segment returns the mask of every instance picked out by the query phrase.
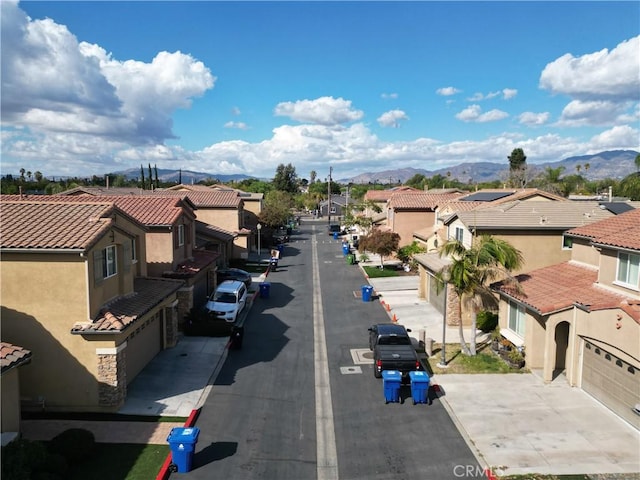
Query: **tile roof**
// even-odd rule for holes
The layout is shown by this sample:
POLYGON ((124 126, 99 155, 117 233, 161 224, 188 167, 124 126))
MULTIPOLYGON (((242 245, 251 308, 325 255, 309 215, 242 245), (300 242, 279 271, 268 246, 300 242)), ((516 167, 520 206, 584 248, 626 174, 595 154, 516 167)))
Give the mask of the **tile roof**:
POLYGON ((184 261, 178 265, 175 270, 163 274, 163 277, 168 278, 188 278, 201 271, 215 262, 220 255, 219 253, 203 250, 193 250, 191 258, 184 261))
POLYGON ((210 189, 207 191, 198 190, 194 191, 179 191, 157 190, 152 193, 152 196, 179 197, 186 197, 198 208, 237 208, 241 205, 242 199, 236 190, 214 190, 210 189))
POLYGON ((111 188, 92 186, 83 186, 74 188, 61 192, 56 195, 74 195, 107 196, 117 195, 115 196, 126 195, 139 195, 145 192, 142 188, 119 187, 109 187, 111 188))
MULTIPOLYGON (((522 294, 516 292, 513 287, 503 281, 492 284, 493 288, 523 303, 543 315, 572 308, 575 303, 585 307, 590 311, 628 307, 636 304, 637 300, 604 288, 597 283, 598 269, 572 261, 568 261, 521 274, 516 276, 523 290, 522 294)), ((640 322, 640 308, 638 314, 634 319, 640 322)))
POLYGON ((212 225, 196 220, 196 233, 205 237, 211 237, 219 240, 226 241, 231 241, 238 235, 233 232, 228 231, 216 226, 212 225))
POLYGON ((1 373, 4 373, 9 370, 29 362, 32 355, 31 351, 19 346, 17 346, 7 342, 0 342, 0 357, 1 373))
POLYGON ((173 196, 163 196, 141 195, 115 196, 57 195, 33 195, 29 196, 23 195, 2 195, 0 200, 11 199, 20 199, 37 200, 42 202, 59 203, 107 202, 113 203, 128 215, 144 225, 151 226, 166 226, 173 225, 184 211, 193 218, 192 208, 189 201, 185 201, 181 198, 186 198, 184 192, 175 192, 182 195, 177 198, 173 196))
POLYGON ((460 193, 432 193, 420 192, 406 193, 402 193, 395 193, 388 199, 389 207, 398 210, 434 210, 439 206, 443 205, 450 201, 462 196, 460 193))
POLYGON ((447 202, 441 209, 449 212, 458 212, 472 210, 481 207, 485 207, 487 206, 486 202, 470 201, 462 201, 455 200, 447 202))
POLYGON ((635 250, 640 250, 640 209, 635 209, 586 226, 575 228, 566 232, 567 235, 586 238, 590 239, 593 243, 635 250))
POLYGON ((458 212, 457 216, 465 225, 482 229, 492 228, 509 229, 557 229, 564 230, 578 226, 585 225, 610 217, 614 214, 608 210, 600 208, 597 202, 587 201, 576 202, 572 201, 559 202, 551 201, 517 201, 504 203, 490 207, 458 212))
POLYGON ((0 249, 59 249, 86 250, 107 232, 113 223, 112 216, 115 209, 113 202, 95 202, 87 203, 86 197, 83 203, 79 202, 60 204, 50 202, 28 201, 5 201, 5 195, 0 198, 0 224, 2 228, 0 235, 0 249))
MULTIPOLYGON (((491 202, 492 204, 496 204, 521 199, 529 199, 538 196, 552 200, 561 201, 567 201, 567 199, 561 196, 557 195, 535 188, 524 188, 522 189, 483 189, 468 193, 466 197, 472 197, 475 195, 480 193, 493 194, 507 193, 508 194, 491 202)), ((462 201, 465 197, 461 197, 462 201)))
POLYGON ((377 202, 387 201, 391 196, 393 194, 399 192, 409 193, 410 192, 423 193, 423 191, 412 187, 405 186, 401 186, 386 190, 368 190, 364 196, 364 200, 369 200, 377 202))
POLYGON ((87 334, 111 332, 115 333, 120 332, 131 326, 146 314, 165 300, 185 284, 182 280, 158 278, 138 278, 134 279, 134 294, 120 297, 104 306, 96 318, 91 322, 77 322, 71 329, 71 334, 87 334))

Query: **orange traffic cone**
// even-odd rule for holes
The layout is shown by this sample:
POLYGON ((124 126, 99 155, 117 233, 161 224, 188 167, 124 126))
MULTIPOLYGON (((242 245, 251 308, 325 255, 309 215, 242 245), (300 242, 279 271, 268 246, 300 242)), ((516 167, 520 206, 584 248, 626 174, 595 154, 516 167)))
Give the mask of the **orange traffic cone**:
POLYGON ((388 312, 391 311, 391 308, 389 304, 386 304, 386 309, 388 312))
POLYGON ((396 314, 393 314, 392 321, 393 323, 397 323, 398 319, 397 321, 397 318, 396 314))

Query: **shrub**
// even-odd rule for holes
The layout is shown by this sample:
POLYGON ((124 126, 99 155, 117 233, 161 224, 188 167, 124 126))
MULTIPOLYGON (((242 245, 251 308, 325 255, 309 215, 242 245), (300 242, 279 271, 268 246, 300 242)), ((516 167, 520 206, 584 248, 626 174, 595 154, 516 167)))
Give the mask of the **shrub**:
POLYGON ((426 248, 422 246, 415 241, 413 241, 412 244, 399 248, 397 252, 397 257, 404 263, 411 263, 412 257, 413 255, 426 252, 426 248))
POLYGON ((16 439, 1 449, 1 476, 3 479, 22 480, 30 480, 31 474, 46 462, 47 454, 46 447, 40 442, 21 439, 16 439))
POLYGON ((497 327, 498 323, 498 314, 488 311, 482 311, 477 314, 477 328, 486 333, 493 331, 497 327))
POLYGON ((58 454, 65 458, 67 462, 71 465, 83 462, 90 456, 95 446, 95 439, 93 433, 89 430, 78 428, 73 428, 65 431, 53 438, 50 444, 50 451, 55 454, 58 454))

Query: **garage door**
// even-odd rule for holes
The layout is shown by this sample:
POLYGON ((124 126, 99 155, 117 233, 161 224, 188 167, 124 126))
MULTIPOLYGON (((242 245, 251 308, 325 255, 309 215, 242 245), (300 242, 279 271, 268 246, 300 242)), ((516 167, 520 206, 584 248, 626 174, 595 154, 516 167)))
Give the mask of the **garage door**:
POLYGON ((160 315, 159 313, 137 326, 134 331, 127 339, 126 358, 127 384, 130 384, 133 380, 140 372, 159 352, 161 348, 161 326, 160 315))
POLYGON ((585 341, 581 384, 583 389, 614 412, 640 430, 640 416, 634 412, 634 406, 640 402, 640 371, 604 349, 592 343, 585 341))

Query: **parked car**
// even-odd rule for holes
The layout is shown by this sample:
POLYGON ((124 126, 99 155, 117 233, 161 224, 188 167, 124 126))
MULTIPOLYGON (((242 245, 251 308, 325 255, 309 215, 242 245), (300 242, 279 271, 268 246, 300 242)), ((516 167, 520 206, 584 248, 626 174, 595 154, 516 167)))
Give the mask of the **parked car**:
POLYGON ((221 283, 227 280, 234 280, 243 282, 248 288, 252 282, 252 277, 250 273, 244 270, 236 268, 225 268, 217 270, 218 282, 221 283))
POLYGON ((328 226, 328 233, 329 235, 333 235, 334 233, 338 233, 339 235, 343 235, 344 233, 342 230, 340 225, 336 224, 332 224, 328 226))
POLYGON ((205 308, 210 316, 216 319, 223 320, 229 323, 235 323, 239 315, 246 306, 247 298, 247 287, 242 281, 228 280, 221 283, 206 303, 205 308))
POLYGON ((383 370, 396 370, 401 372, 404 384, 409 381, 409 372, 422 370, 422 365, 413 346, 411 339, 408 334, 409 330, 401 325, 391 323, 372 325, 369 329, 369 348, 373 351, 374 367, 374 376, 380 379, 383 370))

